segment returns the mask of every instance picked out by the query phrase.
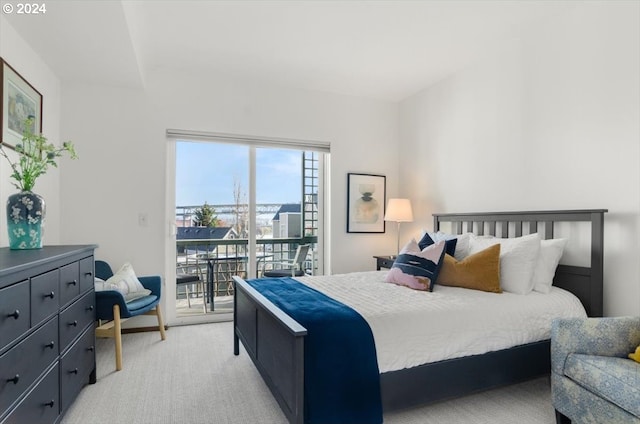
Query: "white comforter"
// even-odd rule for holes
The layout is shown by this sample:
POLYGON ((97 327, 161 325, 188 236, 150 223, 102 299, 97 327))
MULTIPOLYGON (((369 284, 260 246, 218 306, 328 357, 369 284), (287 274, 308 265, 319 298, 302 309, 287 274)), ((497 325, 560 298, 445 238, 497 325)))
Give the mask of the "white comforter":
POLYGON ((371 328, 375 340, 379 370, 382 373, 442 360, 484 353, 550 338, 551 319, 558 317, 585 317, 586 313, 579 300, 567 291, 554 287, 549 295, 536 292, 525 295, 518 295, 504 292, 500 294, 436 285, 432 293, 419 291, 383 282, 387 271, 372 271, 329 276, 295 277, 301 282, 339 301, 352 308, 365 318, 371 328))

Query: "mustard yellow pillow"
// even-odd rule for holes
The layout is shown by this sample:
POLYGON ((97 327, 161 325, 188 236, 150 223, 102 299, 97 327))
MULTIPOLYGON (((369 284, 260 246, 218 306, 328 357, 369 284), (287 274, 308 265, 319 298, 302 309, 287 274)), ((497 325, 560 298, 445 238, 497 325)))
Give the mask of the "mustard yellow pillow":
POLYGON ((500 280, 500 244, 495 244, 460 261, 449 255, 445 255, 442 267, 436 283, 441 285, 459 287, 497 293, 501 293, 500 280))
POLYGON ((639 363, 640 363, 640 346, 638 346, 635 351, 635 353, 632 353, 628 355, 630 359, 631 359, 639 363))

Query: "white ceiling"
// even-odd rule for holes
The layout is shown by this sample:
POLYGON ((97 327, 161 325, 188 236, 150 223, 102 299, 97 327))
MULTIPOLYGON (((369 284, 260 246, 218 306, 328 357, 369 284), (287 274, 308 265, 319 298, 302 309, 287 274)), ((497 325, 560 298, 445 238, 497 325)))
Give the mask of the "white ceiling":
POLYGON ((142 87, 147 75, 162 67, 239 76, 273 84, 395 101, 404 99, 519 37, 522 32, 576 3, 544 0, 362 1, 170 1, 57 0, 46 2, 46 14, 37 16, 4 14, 10 23, 62 80, 78 80, 103 84, 142 87))

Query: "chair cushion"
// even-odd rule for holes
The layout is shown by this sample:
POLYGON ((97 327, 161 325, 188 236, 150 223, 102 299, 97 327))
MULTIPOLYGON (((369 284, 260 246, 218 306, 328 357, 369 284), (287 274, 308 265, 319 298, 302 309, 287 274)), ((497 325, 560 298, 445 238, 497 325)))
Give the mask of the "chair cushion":
MULTIPOLYGON (((291 277, 291 270, 273 270, 269 271, 265 271, 263 274, 264 277, 278 278, 285 277, 291 277)), ((297 276, 303 276, 304 272, 301 270, 296 270, 294 275, 297 276)))
POLYGON ((625 358, 577 354, 570 354, 567 358, 564 369, 565 375, 586 389, 640 418, 640 364, 625 358))
POLYGON ((192 283, 200 281, 199 277, 197 275, 193 274, 177 274, 176 277, 176 282, 179 286, 179 284, 183 284, 192 283))
POLYGON ((154 295, 147 295, 149 296, 142 297, 126 303, 128 310, 132 315, 136 315, 145 312, 140 310, 146 309, 149 310, 158 303, 158 297, 154 295))

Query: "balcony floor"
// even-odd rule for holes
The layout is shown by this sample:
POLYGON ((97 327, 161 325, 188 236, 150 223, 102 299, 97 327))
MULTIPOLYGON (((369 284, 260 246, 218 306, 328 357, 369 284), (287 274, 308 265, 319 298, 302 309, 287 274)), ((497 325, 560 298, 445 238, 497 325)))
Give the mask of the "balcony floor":
MULTIPOLYGON (((183 317, 203 315, 205 314, 203 309, 202 300, 202 296, 196 297, 193 294, 190 301, 191 306, 189 307, 186 297, 182 296, 176 300, 176 313, 177 317, 183 317)), ((233 311, 233 296, 217 296, 214 301, 215 310, 211 312, 208 304, 207 306, 207 314, 228 313, 233 311)))

